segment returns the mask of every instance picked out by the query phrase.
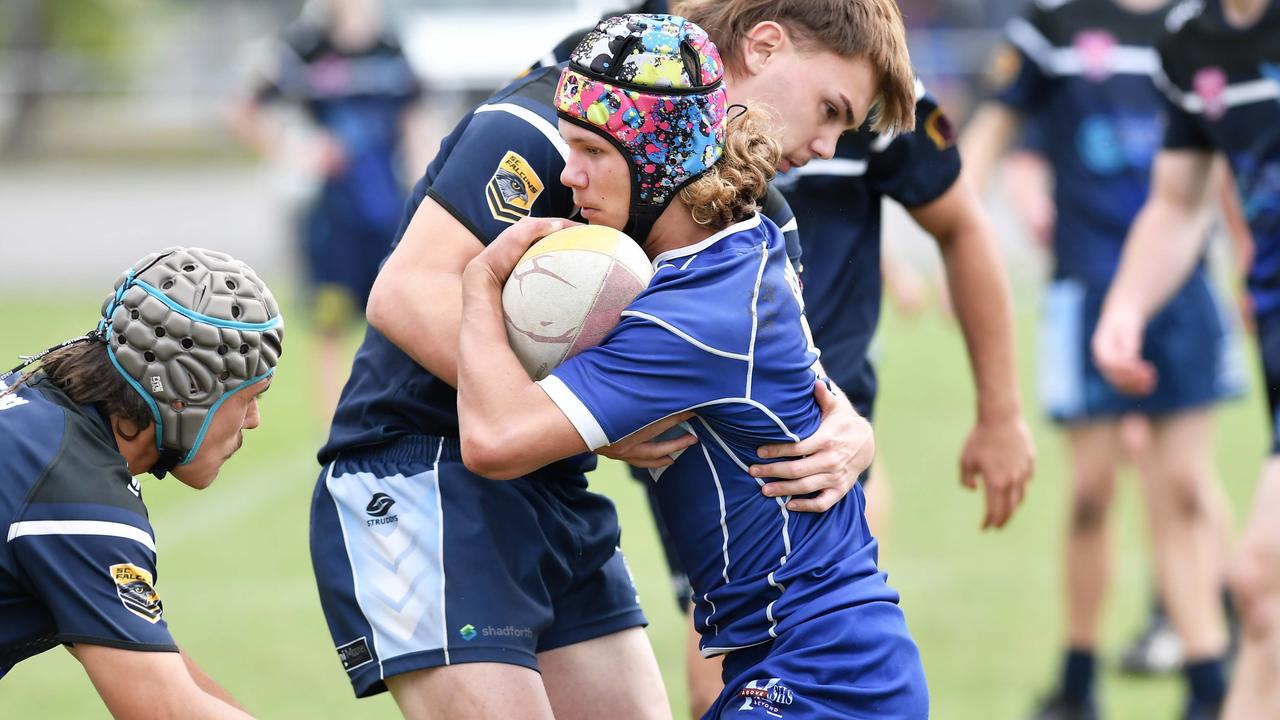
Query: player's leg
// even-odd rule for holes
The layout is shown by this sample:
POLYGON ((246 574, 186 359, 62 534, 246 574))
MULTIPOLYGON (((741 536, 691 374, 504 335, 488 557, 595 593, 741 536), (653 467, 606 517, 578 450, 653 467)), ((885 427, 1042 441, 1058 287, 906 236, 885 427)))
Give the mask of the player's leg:
POLYGON ((539 653, 538 657, 547 694, 556 720, 592 720, 599 718, 626 720, 667 720, 671 718, 670 706, 658 664, 647 636, 641 627, 632 628, 539 653))
MULTIPOLYGON (((687 627, 685 654, 685 666, 688 687, 690 718, 699 718, 703 716, 722 692, 724 686, 722 676, 723 656, 705 658, 701 655, 700 646, 701 635, 691 622, 687 627)), ((686 615, 691 615, 691 606, 687 604, 686 615)))
POLYGON ((386 684, 406 720, 453 720, 457 718, 502 720, 518 718, 522 720, 550 720, 555 717, 539 674, 526 667, 494 663, 469 663, 419 670, 386 678, 386 684))
POLYGON ((1233 679, 1222 716, 1223 720, 1245 720, 1280 717, 1280 624, 1280 523, 1276 519, 1280 514, 1280 457, 1273 455, 1263 468, 1248 525, 1235 553, 1229 573, 1230 585, 1236 600, 1241 626, 1240 650, 1236 660, 1233 679))
POLYGON ((1209 410, 1192 410, 1153 420, 1151 451, 1147 462, 1139 463, 1161 594, 1167 613, 1184 647, 1184 671, 1188 677, 1193 702, 1199 707, 1211 708, 1220 705, 1226 689, 1222 662, 1228 640, 1220 600, 1223 572, 1219 523, 1212 511, 1215 493, 1211 465, 1211 415, 1209 410))

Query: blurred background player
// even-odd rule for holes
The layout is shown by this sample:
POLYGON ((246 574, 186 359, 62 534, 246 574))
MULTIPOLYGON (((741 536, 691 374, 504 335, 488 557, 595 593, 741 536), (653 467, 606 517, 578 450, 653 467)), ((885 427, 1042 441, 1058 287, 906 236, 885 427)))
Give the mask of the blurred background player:
POLYGON ((102 318, 95 330, 32 357, 0 378, 0 524, 8 530, 5 552, 0 555, 0 677, 20 661, 63 644, 82 665, 110 713, 117 718, 197 717, 248 718, 233 698, 181 651, 171 637, 158 591, 156 543, 137 476, 149 472, 159 479, 170 473, 194 490, 206 489, 243 442, 243 432, 259 426, 258 399, 268 388, 282 349, 283 323, 273 296, 251 268, 224 254, 195 248, 172 248, 144 257, 119 278, 102 306, 102 318), (38 361, 36 369, 17 373, 38 361))
POLYGON ((316 0, 272 46, 272 53, 259 66, 251 92, 237 103, 232 124, 238 135, 264 156, 286 163, 299 164, 314 186, 296 221, 307 297, 317 335, 315 384, 322 417, 329 415, 336 403, 347 355, 344 340, 352 326, 363 322, 363 312, 379 265, 394 238, 406 195, 403 169, 407 166, 414 172, 425 165, 424 124, 417 105, 422 89, 398 42, 382 18, 382 0, 316 0), (271 105, 287 105, 304 113, 308 127, 300 144, 279 114, 267 111, 271 105))
MULTIPOLYGON (((1093 338, 1093 355, 1110 380, 1126 392, 1145 398, 1160 381, 1163 370, 1148 360, 1146 327, 1156 322, 1166 303, 1176 303, 1177 285, 1196 270, 1211 205, 1214 153, 1225 154, 1234 175, 1255 247, 1248 282, 1270 408, 1271 448, 1255 492, 1252 514, 1234 555, 1229 576, 1241 623, 1241 638, 1229 695, 1220 714, 1226 720, 1280 717, 1280 685, 1275 681, 1280 664, 1280 525, 1274 521, 1280 509, 1280 434, 1277 429, 1280 388, 1280 275, 1280 55, 1280 3, 1270 0, 1224 1, 1180 4, 1169 16, 1169 34, 1158 43, 1160 80, 1166 116, 1165 139, 1151 171, 1151 191, 1127 239, 1124 255, 1093 338)), ((1206 717, 1217 717, 1216 704, 1190 708, 1206 717)))
POLYGON ((1145 347, 1160 373, 1156 391, 1143 398, 1128 397, 1106 382, 1086 349, 1121 252, 1125 234, 1147 193, 1150 165, 1160 138, 1160 101, 1153 79, 1157 64, 1152 44, 1162 28, 1167 9, 1163 0, 1072 0, 1037 3, 1007 25, 1008 42, 993 60, 994 98, 979 108, 966 131, 964 153, 973 178, 981 187, 999 153, 1011 143, 1024 116, 1035 117, 1054 176, 1054 279, 1045 296, 1041 335, 1041 394, 1049 415, 1064 427, 1070 448, 1072 483, 1066 562, 1067 647, 1057 688, 1037 712, 1037 719, 1097 717, 1094 685, 1098 624, 1110 572, 1108 519, 1117 466, 1123 455, 1122 416, 1136 412, 1149 418, 1151 452, 1138 456, 1162 597, 1185 648, 1190 707, 1210 707, 1221 699, 1226 630, 1218 599, 1223 569, 1222 509, 1208 510, 1221 502, 1210 460, 1211 405, 1240 392, 1238 372, 1228 364, 1230 335, 1201 259, 1175 299, 1151 325, 1145 347))

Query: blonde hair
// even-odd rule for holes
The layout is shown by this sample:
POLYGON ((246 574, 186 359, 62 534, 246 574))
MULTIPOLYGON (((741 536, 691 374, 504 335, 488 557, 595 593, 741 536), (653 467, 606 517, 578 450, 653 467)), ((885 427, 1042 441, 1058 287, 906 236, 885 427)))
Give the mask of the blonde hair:
POLYGON ((688 206, 696 223, 719 230, 746 219, 758 210, 758 201, 765 196, 769 180, 774 176, 781 153, 781 147, 771 130, 771 114, 762 107, 751 107, 731 118, 728 123, 723 156, 711 169, 679 192, 678 198, 688 206))
POLYGON ((785 28, 799 49, 810 52, 828 50, 843 58, 865 58, 870 64, 876 79, 878 95, 872 106, 872 130, 879 132, 903 132, 913 130, 915 123, 915 77, 908 51, 902 14, 894 0, 677 0, 671 10, 701 26, 716 44, 728 68, 739 73, 744 71, 743 43, 753 28, 763 22, 775 22, 785 28))

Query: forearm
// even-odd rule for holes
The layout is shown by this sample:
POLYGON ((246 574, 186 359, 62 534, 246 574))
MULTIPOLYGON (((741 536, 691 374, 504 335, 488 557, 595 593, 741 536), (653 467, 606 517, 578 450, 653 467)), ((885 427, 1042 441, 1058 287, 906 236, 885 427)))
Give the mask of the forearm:
POLYGON ((1128 308, 1148 321, 1184 283, 1202 253, 1208 227, 1207 213, 1169 203, 1149 202, 1138 215, 1126 239, 1119 268, 1107 296, 1106 305, 1116 304, 1128 308))
POLYGON ((997 249, 993 230, 985 219, 975 218, 954 232, 951 237, 939 239, 953 306, 964 335, 976 389, 978 417, 983 421, 1017 417, 1022 409, 1016 365, 1011 296, 1003 262, 997 249))
POLYGON ((983 192, 991 172, 1000 156, 1010 144, 1022 120, 1018 115, 1000 103, 989 101, 980 106, 966 127, 960 142, 965 174, 979 194, 983 192))

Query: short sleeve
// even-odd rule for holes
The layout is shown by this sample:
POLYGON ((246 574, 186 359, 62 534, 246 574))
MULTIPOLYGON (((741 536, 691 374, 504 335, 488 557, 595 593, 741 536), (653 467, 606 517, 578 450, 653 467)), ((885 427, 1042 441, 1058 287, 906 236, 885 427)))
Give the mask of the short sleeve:
POLYGON ((923 93, 916 103, 916 127, 912 132, 894 137, 881 151, 873 144, 867 172, 868 183, 876 192, 890 197, 909 208, 919 207, 941 196, 954 184, 960 173, 961 165, 960 155, 955 144, 955 130, 949 119, 931 96, 923 93))
POLYGON ((444 207, 486 245, 510 225, 525 217, 567 217, 574 212, 571 195, 558 181, 564 162, 556 125, 521 104, 501 103, 478 108, 452 148, 447 159, 431 182, 427 195, 444 207))
POLYGON ((1213 143, 1195 117, 1182 106, 1182 92, 1162 74, 1157 77, 1156 85, 1160 88, 1163 128, 1163 147, 1167 149, 1213 149, 1213 143))
POLYGON ((733 357, 731 353, 704 346, 650 320, 625 315, 618 326, 601 345, 587 349, 562 364, 538 383, 569 419, 592 450, 617 441, 657 420, 723 397, 741 397, 744 392, 748 368, 745 356, 733 357))
POLYGON ((1048 88, 1049 78, 1042 65, 1053 48, 1044 30, 1045 21, 1043 12, 1033 5, 1030 13, 1025 17, 1013 17, 1004 28, 1005 40, 996 50, 990 62, 986 78, 991 96, 996 100, 1018 111, 1029 112, 1042 103, 1048 88))
POLYGON ((178 651, 164 619, 162 602, 156 588, 156 558, 150 534, 136 526, 98 520, 64 520, 17 523, 17 536, 10 541, 11 549, 30 586, 55 620, 58 642, 71 643, 81 642, 143 651, 178 651))

